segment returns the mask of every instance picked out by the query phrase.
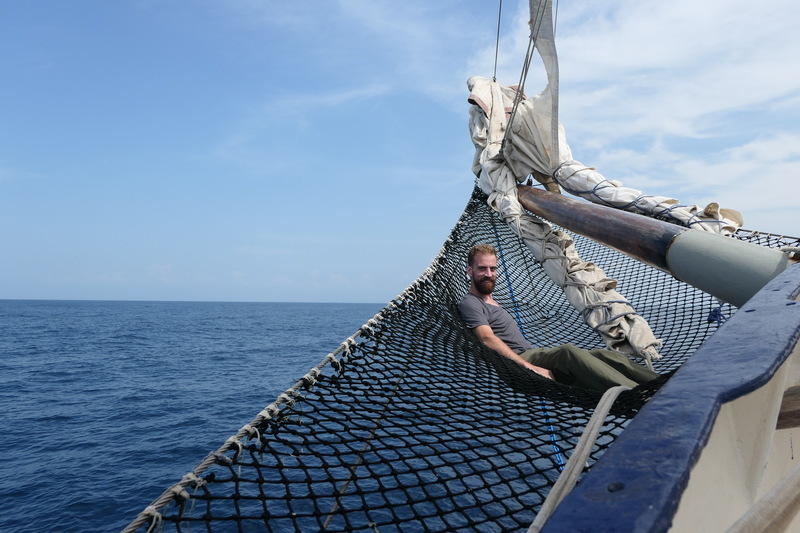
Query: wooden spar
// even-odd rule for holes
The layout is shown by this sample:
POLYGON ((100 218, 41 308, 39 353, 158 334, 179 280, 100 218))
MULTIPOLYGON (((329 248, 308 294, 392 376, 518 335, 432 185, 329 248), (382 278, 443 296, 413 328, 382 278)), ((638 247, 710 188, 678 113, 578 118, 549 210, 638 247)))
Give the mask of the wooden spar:
POLYGON ((687 228, 645 216, 587 202, 574 200, 559 194, 554 194, 534 187, 518 186, 518 197, 521 204, 529 211, 551 222, 611 247, 658 268, 668 271, 666 257, 669 246, 673 239, 687 228))
POLYGON ((784 270, 790 264, 787 255, 776 250, 705 231, 695 230, 621 210, 572 199, 536 188, 518 186, 518 198, 523 207, 542 218, 618 250, 646 263, 668 272, 679 279, 736 306, 741 306, 770 280, 784 270))

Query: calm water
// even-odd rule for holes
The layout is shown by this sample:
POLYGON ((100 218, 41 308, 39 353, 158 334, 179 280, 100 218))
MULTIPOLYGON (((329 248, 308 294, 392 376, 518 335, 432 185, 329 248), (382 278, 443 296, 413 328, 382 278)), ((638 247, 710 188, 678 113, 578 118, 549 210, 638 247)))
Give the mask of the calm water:
POLYGON ((383 306, 376 304, 210 303, 156 302, 0 301, 0 429, 3 454, 0 463, 0 531, 113 531, 121 529, 143 508, 272 401, 383 306))

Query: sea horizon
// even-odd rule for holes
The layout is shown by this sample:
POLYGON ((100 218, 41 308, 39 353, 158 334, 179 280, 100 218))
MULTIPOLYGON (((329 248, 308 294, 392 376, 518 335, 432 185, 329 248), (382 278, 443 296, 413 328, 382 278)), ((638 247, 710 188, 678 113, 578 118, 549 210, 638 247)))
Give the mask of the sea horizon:
POLYGON ((294 301, 280 300, 203 300, 161 299, 106 299, 84 298, 77 299, 73 298, 0 298, 0 302, 11 301, 27 302, 31 301, 54 302, 133 302, 156 303, 224 303, 247 304, 253 303, 274 304, 311 304, 356 305, 386 305, 388 300, 384 302, 372 301, 355 301, 351 302, 335 301, 312 301, 298 300, 294 301))

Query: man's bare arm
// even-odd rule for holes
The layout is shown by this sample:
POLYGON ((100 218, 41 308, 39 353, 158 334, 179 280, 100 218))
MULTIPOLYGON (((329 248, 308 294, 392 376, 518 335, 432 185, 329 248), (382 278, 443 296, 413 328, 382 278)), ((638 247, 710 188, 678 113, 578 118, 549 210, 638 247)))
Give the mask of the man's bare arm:
POLYGON ((480 325, 473 329, 475 333, 481 343, 488 348, 493 350, 503 356, 528 369, 533 371, 542 376, 549 379, 554 379, 550 370, 534 365, 526 361, 512 350, 503 340, 496 336, 489 325, 480 325))

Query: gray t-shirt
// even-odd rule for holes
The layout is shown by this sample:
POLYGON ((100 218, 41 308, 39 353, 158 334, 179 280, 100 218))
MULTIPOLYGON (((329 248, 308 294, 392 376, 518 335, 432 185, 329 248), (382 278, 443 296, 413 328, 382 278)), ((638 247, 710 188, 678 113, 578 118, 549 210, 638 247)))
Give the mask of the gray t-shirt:
POLYGON ((486 325, 490 326, 494 334, 502 340, 515 352, 519 354, 534 347, 531 343, 524 338, 517 324, 509 313, 505 311, 502 307, 488 304, 473 294, 468 292, 459 304, 458 308, 462 318, 466 325, 471 329, 481 325, 486 325))

